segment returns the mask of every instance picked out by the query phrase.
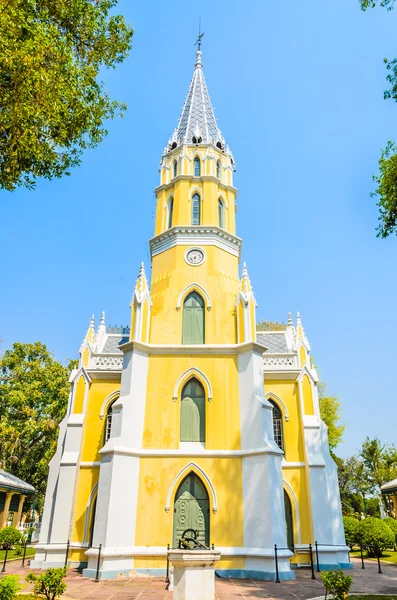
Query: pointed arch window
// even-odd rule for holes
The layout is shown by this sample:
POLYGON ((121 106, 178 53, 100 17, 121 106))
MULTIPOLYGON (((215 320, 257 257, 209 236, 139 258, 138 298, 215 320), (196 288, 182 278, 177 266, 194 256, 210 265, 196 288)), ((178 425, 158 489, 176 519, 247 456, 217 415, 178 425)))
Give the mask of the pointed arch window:
POLYGON ((195 193, 192 198, 192 225, 200 225, 201 223, 201 199, 199 195, 200 194, 195 193))
POLYGON ((273 425, 274 439, 279 448, 284 451, 284 437, 283 432, 282 413, 280 409, 276 403, 271 399, 269 401, 273 407, 273 425))
POLYGON ((113 408, 112 410, 113 405, 116 400, 114 400, 108 407, 106 415, 105 427, 104 436, 104 443, 105 443, 110 439, 111 435, 112 418, 113 414, 113 408))
POLYGON ((205 394, 203 386, 196 378, 192 378, 187 382, 182 391, 181 398, 180 427, 180 442, 205 442, 205 394))
POLYGON ((173 163, 173 178, 175 178, 176 177, 178 173, 178 169, 177 160, 174 160, 173 163))
POLYGON ((196 177, 200 177, 201 173, 201 162, 199 157, 197 155, 194 160, 194 176, 196 177))
POLYGON ((174 199, 172 198, 170 198, 168 202, 168 206, 167 223, 167 229, 168 229, 172 227, 173 215, 173 211, 174 199))
POLYGON ((222 199, 219 198, 218 201, 218 221, 219 227, 223 229, 224 227, 224 205, 222 199))
POLYGON ((216 168, 217 178, 220 179, 221 179, 222 174, 222 170, 221 161, 219 160, 218 159, 216 168))
POLYGON ((196 291, 192 291, 186 298, 183 305, 182 341, 183 344, 205 344, 205 304, 203 298, 196 291))

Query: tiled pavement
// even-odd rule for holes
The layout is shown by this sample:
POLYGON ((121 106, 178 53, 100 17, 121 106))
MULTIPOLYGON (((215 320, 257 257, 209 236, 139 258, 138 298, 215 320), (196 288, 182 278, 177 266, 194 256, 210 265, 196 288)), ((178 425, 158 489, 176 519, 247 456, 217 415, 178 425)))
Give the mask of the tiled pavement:
MULTIPOLYGON (((324 591, 321 581, 320 574, 316 574, 316 580, 312 580, 310 570, 300 569, 297 573, 296 581, 277 583, 253 580, 216 579, 216 600, 257 600, 261 598, 287 600, 304 600, 323 595, 324 591)), ((70 569, 67 576, 67 588, 65 596, 70 599, 81 600, 172 600, 172 592, 167 591, 164 579, 143 578, 126 580, 115 580, 96 583, 92 580, 83 579, 77 571, 70 569)), ((353 578, 352 592, 371 593, 396 594, 397 599, 397 566, 382 563, 383 575, 378 574, 377 564, 366 560, 366 569, 362 571, 360 562, 356 559, 352 559, 354 569, 348 572, 353 578)), ((21 575, 21 581, 29 569, 21 569, 18 563, 10 563, 7 572, 21 575)), ((27 586, 24 591, 28 591, 31 587, 27 586)))

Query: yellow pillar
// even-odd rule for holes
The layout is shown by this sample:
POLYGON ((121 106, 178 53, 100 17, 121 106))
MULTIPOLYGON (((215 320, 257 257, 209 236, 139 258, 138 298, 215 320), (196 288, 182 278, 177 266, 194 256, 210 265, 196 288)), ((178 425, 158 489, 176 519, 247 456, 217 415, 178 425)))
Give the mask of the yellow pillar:
POLYGON ((17 513, 14 513, 13 522, 12 524, 13 526, 18 528, 20 524, 22 509, 24 501, 26 497, 25 495, 21 495, 20 497, 18 509, 17 513))
POLYGON ((392 499, 394 511, 394 517, 397 518, 397 495, 393 495, 395 496, 392 496, 392 499))
POLYGON ((11 492, 7 492, 6 494, 6 498, 4 508, 0 516, 0 529, 6 526, 7 524, 9 509, 10 504, 13 493, 11 492))

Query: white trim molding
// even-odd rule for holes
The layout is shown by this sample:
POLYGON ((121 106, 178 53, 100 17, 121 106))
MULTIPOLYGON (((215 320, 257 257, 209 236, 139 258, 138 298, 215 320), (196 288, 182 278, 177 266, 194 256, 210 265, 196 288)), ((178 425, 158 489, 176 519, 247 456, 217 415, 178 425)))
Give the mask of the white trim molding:
POLYGON ((217 498, 214 486, 208 476, 203 470, 200 466, 193 462, 190 462, 178 473, 171 484, 167 496, 165 508, 165 512, 169 512, 171 503, 171 499, 174 494, 174 490, 177 484, 183 477, 186 474, 190 471, 196 472, 203 478, 206 483, 208 487, 212 497, 213 511, 214 515, 217 512, 218 508, 217 498))
POLYGON ((276 393, 272 392, 269 392, 265 394, 266 401, 267 400, 271 398, 273 398, 276 402, 280 404, 282 408, 284 413, 285 421, 288 422, 289 420, 289 416, 288 409, 284 402, 283 401, 276 393))
POLYGON ((105 408, 107 408, 108 404, 113 401, 117 399, 118 396, 120 396, 120 390, 115 390, 117 391, 113 392, 106 397, 101 406, 99 414, 100 419, 103 419, 105 412, 105 408))
POLYGON ((297 540, 297 544, 301 544, 301 529, 300 522, 299 505, 295 494, 290 484, 283 479, 283 486, 287 491, 289 493, 290 499, 292 499, 294 503, 295 520, 296 526, 297 540))
POLYGON ((239 258, 242 246, 242 240, 229 232, 216 226, 195 226, 174 226, 149 240, 151 258, 175 246, 214 246, 231 254, 239 258))
POLYGON ((210 403, 213 399, 212 388, 211 383, 205 374, 200 370, 196 368, 192 367, 184 372, 179 378, 175 385, 174 389, 173 398, 174 402, 176 402, 179 394, 180 389, 183 383, 188 380, 192 376, 196 375, 200 379, 204 380, 205 384, 207 388, 207 398, 210 403))
MULTIPOLYGON (((210 297, 207 291, 198 283, 194 282, 195 283, 190 284, 183 289, 180 293, 177 300, 176 309, 178 311, 180 310, 183 299, 187 296, 189 292, 195 290, 199 291, 204 295, 206 302, 206 307, 208 311, 211 310, 212 306, 210 297)), ((190 250, 193 248, 189 248, 189 252, 190 250)), ((205 253, 203 252, 203 253, 205 257, 205 253)))

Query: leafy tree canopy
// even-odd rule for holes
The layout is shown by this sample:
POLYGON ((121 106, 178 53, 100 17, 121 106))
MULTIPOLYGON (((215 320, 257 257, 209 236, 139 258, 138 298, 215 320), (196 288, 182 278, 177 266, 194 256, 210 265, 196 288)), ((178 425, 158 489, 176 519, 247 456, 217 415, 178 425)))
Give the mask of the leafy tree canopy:
POLYGON ((0 359, 0 467, 32 484, 39 493, 39 500, 44 497, 49 462, 56 449, 59 423, 63 417, 67 406, 69 389, 68 380, 69 369, 57 362, 42 343, 37 342, 32 344, 15 343, 11 349, 6 351, 0 359))
POLYGON ((373 440, 367 437, 363 443, 360 452, 360 456, 364 466, 364 475, 372 491, 379 493, 382 485, 397 477, 397 448, 393 445, 389 445, 383 444, 376 436, 373 440))
POLYGON ((82 152, 99 144, 107 133, 103 125, 104 120, 123 113, 124 105, 110 99, 98 77, 101 67, 114 67, 125 59, 130 49, 133 32, 120 15, 110 15, 118 0, 0 0, 0 188, 13 191, 17 186, 34 187, 37 176, 50 179, 70 174, 70 168, 80 164, 82 152))
POLYGON ((360 0, 361 7, 364 11, 368 9, 369 8, 373 8, 378 5, 382 7, 386 7, 389 11, 390 10, 392 9, 395 2, 395 0, 360 0))
POLYGON ((330 450, 332 451, 342 442, 343 436, 346 426, 345 424, 340 424, 340 418, 342 410, 341 404, 337 396, 320 395, 319 401, 319 405, 321 418, 327 426, 328 430, 328 438, 330 450))

